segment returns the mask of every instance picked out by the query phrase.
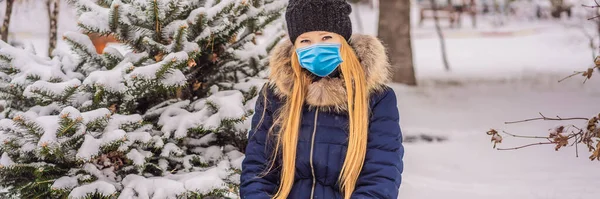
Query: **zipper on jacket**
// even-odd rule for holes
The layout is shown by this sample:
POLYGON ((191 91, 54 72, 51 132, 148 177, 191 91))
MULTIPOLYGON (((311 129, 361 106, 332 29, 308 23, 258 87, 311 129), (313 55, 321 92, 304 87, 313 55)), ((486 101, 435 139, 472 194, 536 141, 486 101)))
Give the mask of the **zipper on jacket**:
POLYGON ((315 112, 314 124, 314 128, 312 134, 310 152, 310 164, 312 176, 312 185, 310 199, 312 199, 314 198, 314 194, 316 183, 316 178, 313 163, 313 158, 314 148, 317 126, 317 122, 319 110, 318 107, 315 112))

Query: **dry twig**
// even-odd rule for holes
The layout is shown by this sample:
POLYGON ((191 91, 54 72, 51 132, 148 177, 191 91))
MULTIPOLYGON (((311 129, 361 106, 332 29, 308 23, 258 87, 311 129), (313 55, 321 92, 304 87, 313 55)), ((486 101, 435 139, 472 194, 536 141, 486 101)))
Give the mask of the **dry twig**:
POLYGON ((587 118, 578 117, 572 118, 561 118, 557 116, 557 118, 549 118, 545 116, 541 113, 539 113, 541 117, 542 118, 534 118, 522 120, 517 121, 505 122, 505 124, 510 124, 526 122, 530 121, 541 120, 550 120, 554 121, 571 120, 590 120, 587 118))
POLYGON ((545 139, 549 142, 538 142, 510 148, 496 148, 496 145, 501 143, 503 139, 496 129, 492 129, 486 133, 492 136, 491 140, 494 144, 494 148, 498 150, 515 150, 528 147, 542 145, 547 145, 551 144, 555 146, 556 151, 563 147, 576 145, 575 146, 576 157, 579 157, 578 150, 578 144, 585 144, 592 154, 589 158, 592 160, 600 160, 600 130, 598 126, 600 122, 600 114, 590 119, 584 118, 562 118, 558 116, 555 118, 549 118, 540 113, 541 118, 535 118, 512 122, 507 122, 507 124, 532 121, 537 120, 579 120, 584 119, 588 121, 585 130, 574 125, 564 126, 558 126, 549 130, 548 136, 528 136, 518 135, 502 131, 501 132, 505 134, 516 138, 535 139, 545 139), (577 130, 575 131, 570 131, 571 127, 577 130))
POLYGON ((589 5, 582 4, 583 7, 588 8, 600 8, 600 3, 596 0, 594 0, 594 1, 596 5, 589 6, 589 5))
POLYGON ((504 131, 501 131, 504 133, 513 137, 522 138, 526 138, 541 139, 549 139, 549 137, 532 136, 524 136, 512 134, 504 131))
POLYGON ((533 146, 540 145, 555 144, 551 142, 539 142, 541 143, 537 143, 529 144, 517 147, 509 148, 497 148, 497 150, 515 150, 523 148, 533 146))

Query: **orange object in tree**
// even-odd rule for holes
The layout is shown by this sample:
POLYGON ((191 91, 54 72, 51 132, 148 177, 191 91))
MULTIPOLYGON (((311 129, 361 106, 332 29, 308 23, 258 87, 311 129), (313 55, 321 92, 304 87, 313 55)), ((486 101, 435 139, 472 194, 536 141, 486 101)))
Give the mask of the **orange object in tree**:
POLYGON ((107 43, 118 43, 118 40, 112 35, 105 36, 94 33, 89 33, 88 35, 96 49, 96 51, 98 54, 102 54, 105 47, 106 47, 107 43))

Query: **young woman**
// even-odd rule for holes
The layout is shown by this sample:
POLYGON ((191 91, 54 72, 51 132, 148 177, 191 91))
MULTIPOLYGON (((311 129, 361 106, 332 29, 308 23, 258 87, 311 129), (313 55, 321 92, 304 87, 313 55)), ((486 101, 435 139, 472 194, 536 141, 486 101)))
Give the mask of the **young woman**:
POLYGON ((240 192, 242 199, 295 198, 303 199, 312 198, 325 199, 372 198, 396 199, 401 181, 403 150, 395 92, 385 85, 389 75, 387 59, 383 45, 373 36, 353 35, 349 15, 352 7, 343 0, 290 0, 286 13, 289 40, 278 45, 272 52, 270 63, 270 81, 263 89, 257 101, 242 168, 240 192))

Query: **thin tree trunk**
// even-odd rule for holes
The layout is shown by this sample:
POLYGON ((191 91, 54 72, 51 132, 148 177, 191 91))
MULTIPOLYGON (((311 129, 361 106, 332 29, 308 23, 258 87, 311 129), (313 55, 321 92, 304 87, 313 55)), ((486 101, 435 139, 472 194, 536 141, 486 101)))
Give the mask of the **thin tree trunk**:
POLYGON ((379 7, 380 11, 379 15, 378 32, 378 37, 387 45, 391 63, 392 65, 392 80, 397 83, 401 83, 409 85, 416 85, 417 83, 413 66, 413 60, 410 30, 410 0, 380 0, 379 7))
POLYGON ((46 0, 47 11, 48 19, 51 19, 52 17, 52 0, 46 0))
POLYGON ((1 28, 0 31, 1 40, 7 42, 8 44, 8 38, 9 28, 12 12, 13 7, 14 3, 14 0, 7 0, 6 4, 6 8, 4 20, 1 28))
POLYGON ((450 69, 449 62, 448 62, 446 50, 445 39, 443 35, 442 30, 439 24, 438 9, 435 0, 430 0, 433 10, 433 16, 435 24, 437 34, 440 40, 440 44, 442 56, 443 61, 444 65, 446 71, 450 71, 450 69))
POLYGON ((52 51, 56 48, 57 42, 57 27, 58 17, 60 5, 60 0, 48 0, 48 8, 51 9, 50 5, 50 1, 53 1, 52 11, 49 18, 50 25, 49 36, 49 44, 48 55, 52 57, 52 51))
MULTIPOLYGON (((600 20, 596 19, 594 19, 596 23, 596 26, 597 34, 600 38, 600 20)), ((600 72, 600 68, 597 68, 597 71, 600 72)), ((594 45, 593 42, 593 38, 592 41, 592 45, 591 43, 592 47, 594 45)), ((596 58, 597 57, 594 57, 594 61, 596 58)), ((600 51, 600 46, 599 49, 600 51)), ((600 39, 599 40, 600 42, 600 39)))
POLYGON ((471 14, 472 23, 472 27, 475 28, 477 27, 477 12, 475 0, 470 0, 469 8, 470 16, 471 14))

